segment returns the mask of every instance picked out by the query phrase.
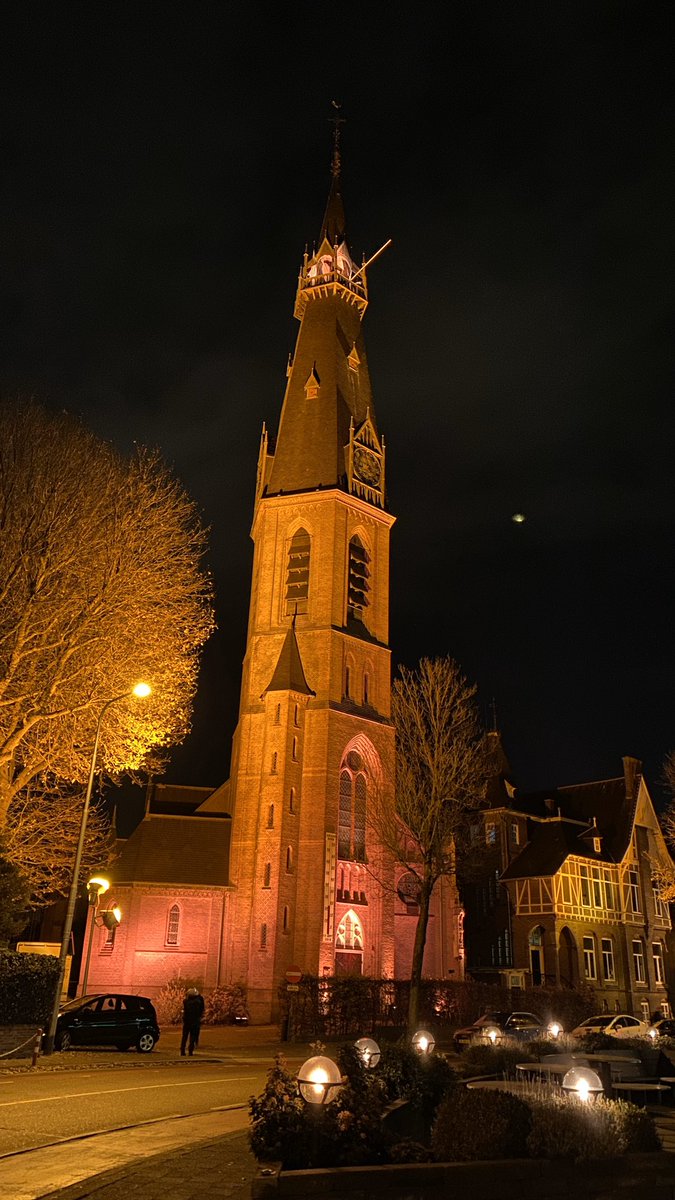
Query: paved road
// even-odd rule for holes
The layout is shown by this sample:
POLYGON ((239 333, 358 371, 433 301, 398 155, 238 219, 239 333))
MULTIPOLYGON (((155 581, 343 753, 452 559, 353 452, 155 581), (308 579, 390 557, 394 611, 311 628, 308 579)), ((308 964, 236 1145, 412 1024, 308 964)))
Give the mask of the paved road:
POLYGON ((170 1066, 105 1070, 45 1075, 26 1075, 0 1079, 0 1155, 47 1145, 69 1138, 165 1118, 203 1113, 246 1103, 250 1095, 261 1091, 266 1073, 264 1065, 207 1063, 195 1060, 170 1066))

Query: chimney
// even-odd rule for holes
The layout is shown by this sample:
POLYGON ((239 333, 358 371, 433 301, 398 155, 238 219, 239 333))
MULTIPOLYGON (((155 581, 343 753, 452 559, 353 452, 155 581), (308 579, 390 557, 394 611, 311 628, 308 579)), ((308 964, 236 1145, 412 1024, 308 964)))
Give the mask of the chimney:
POLYGON ((641 772, 642 765, 639 759, 629 756, 624 756, 622 760, 623 764, 626 798, 630 800, 634 799, 636 792, 636 781, 638 776, 641 772))

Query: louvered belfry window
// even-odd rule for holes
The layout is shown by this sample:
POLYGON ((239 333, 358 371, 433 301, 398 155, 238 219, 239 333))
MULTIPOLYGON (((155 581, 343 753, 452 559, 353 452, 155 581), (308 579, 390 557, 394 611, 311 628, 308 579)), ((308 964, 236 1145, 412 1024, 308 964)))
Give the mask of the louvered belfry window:
POLYGON ((369 579, 370 575, 369 565, 370 557, 358 536, 354 536, 349 543, 348 588, 348 606, 350 615, 360 618, 369 602, 368 594, 370 589, 369 579))
POLYGON ((296 613, 306 613, 308 604, 310 560, 311 544, 309 534, 303 529, 299 529, 292 538, 289 549, 285 598, 287 616, 296 613))

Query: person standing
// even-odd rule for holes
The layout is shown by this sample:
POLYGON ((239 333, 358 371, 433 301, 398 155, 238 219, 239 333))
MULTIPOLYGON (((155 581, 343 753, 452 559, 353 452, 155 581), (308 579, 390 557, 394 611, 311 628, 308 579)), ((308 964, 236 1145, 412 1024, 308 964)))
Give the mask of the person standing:
POLYGON ((187 1045, 188 1054, 192 1056, 195 1048, 198 1044, 200 1029, 205 1007, 203 998, 196 987, 189 987, 183 1003, 183 1023, 180 1054, 185 1057, 187 1045))

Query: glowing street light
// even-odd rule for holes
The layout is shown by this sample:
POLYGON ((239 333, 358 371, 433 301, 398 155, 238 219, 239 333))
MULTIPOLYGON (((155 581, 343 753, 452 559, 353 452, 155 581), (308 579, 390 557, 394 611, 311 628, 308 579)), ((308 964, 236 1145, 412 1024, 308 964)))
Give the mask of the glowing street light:
POLYGON ((92 909, 88 937, 86 958, 80 991, 80 995, 86 995, 92 947, 94 926, 104 927, 112 931, 121 922, 122 916, 121 910, 118 906, 98 912, 100 897, 110 889, 110 883, 108 879, 102 876, 93 876, 87 883, 89 905, 92 909))
POLYGON ((357 1040, 355 1046, 363 1063, 366 1068, 374 1068, 379 1063, 381 1055, 380 1049, 376 1041, 371 1038, 364 1037, 357 1040))
POLYGON ((422 1055, 429 1055, 433 1052, 435 1045, 435 1039, 433 1035, 426 1030, 422 1029, 417 1031, 413 1036, 412 1041, 412 1045, 415 1050, 422 1055))
POLYGON ((326 1056, 314 1056, 306 1061, 300 1069, 297 1078, 300 1094, 307 1103, 315 1105, 329 1104, 335 1097, 337 1090, 342 1084, 342 1078, 339 1068, 335 1062, 326 1056))
POLYGON ((562 1088, 564 1092, 576 1094, 577 1098, 583 1102, 587 1102, 592 1096, 603 1093, 603 1085, 597 1073, 588 1067, 572 1067, 565 1075, 562 1082, 562 1088))
POLYGON ((144 682, 138 682, 132 689, 111 698, 102 707, 98 716, 87 785, 81 817, 78 841, 72 873, 67 907, 63 930, 59 959, 59 965, 52 1011, 44 1046, 44 1053, 50 1055, 53 1051, 56 1028, 61 1000, 61 994, 77 896, 81 861, 83 850, 96 766, 102 723, 107 710, 113 705, 132 696, 142 699, 152 694, 150 686, 144 682))

